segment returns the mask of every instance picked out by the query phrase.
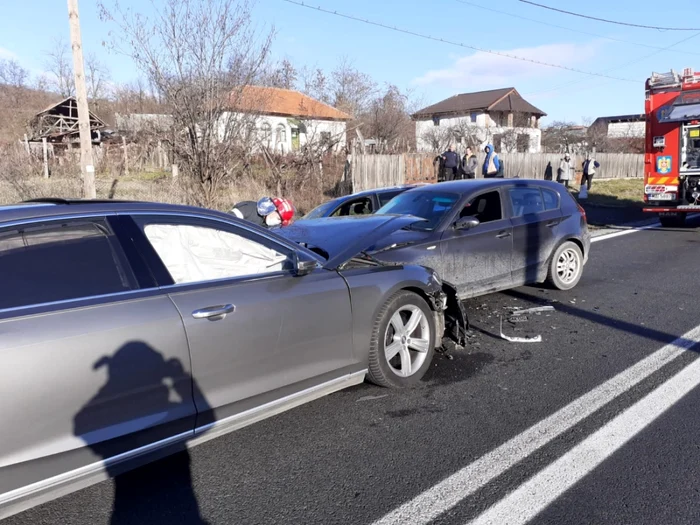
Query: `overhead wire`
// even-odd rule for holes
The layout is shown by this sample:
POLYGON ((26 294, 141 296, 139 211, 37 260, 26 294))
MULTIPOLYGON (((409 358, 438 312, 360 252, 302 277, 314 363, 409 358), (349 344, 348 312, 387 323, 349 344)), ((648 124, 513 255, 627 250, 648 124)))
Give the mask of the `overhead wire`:
MULTIPOLYGON (((666 51, 675 46, 697 37, 700 36, 700 31, 676 42, 647 55, 626 63, 609 68, 603 71, 603 73, 631 66, 641 62, 664 51, 666 51)), ((534 95, 558 90, 584 81, 583 79, 577 79, 556 87, 538 91, 525 93, 525 95, 534 95)), ((606 85, 610 82, 606 82, 598 85, 606 85)))
POLYGON ((387 29, 392 31, 463 48, 516 60, 527 62, 543 66, 564 70, 595 77, 606 78, 612 80, 628 82, 639 83, 639 80, 624 78, 582 70, 558 64, 554 64, 502 52, 487 49, 476 46, 453 41, 409 30, 363 18, 338 12, 334 10, 325 9, 319 6, 312 6, 297 0, 281 0, 287 3, 339 17, 377 27, 387 29))
POLYGON ((645 29, 651 29, 663 31, 700 31, 700 28, 667 27, 647 25, 623 22, 573 12, 534 2, 530 0, 517 0, 523 3, 548 10, 586 19, 612 24, 645 29))
MULTIPOLYGON (((532 18, 509 12, 488 7, 464 0, 454 0, 455 2, 484 10, 543 25, 561 29, 608 40, 656 50, 666 50, 666 48, 659 46, 626 40, 599 34, 586 31, 556 24, 532 18)), ((674 52, 692 55, 700 56, 700 53, 684 50, 674 50, 674 52)))

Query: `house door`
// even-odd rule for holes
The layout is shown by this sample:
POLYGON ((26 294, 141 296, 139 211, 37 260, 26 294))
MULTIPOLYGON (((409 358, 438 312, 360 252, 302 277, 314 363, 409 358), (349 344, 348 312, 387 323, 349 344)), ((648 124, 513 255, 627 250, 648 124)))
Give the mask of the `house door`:
POLYGON ((295 151, 299 150, 300 144, 300 132, 298 128, 292 128, 291 130, 292 150, 295 151))

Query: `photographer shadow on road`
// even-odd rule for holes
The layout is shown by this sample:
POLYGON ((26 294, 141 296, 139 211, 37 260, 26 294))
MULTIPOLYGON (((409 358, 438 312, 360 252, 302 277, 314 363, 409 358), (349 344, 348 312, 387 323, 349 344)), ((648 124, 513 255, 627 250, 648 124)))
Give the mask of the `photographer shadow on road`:
POLYGON ((192 483, 189 454, 185 441, 192 439, 195 423, 200 426, 210 423, 212 418, 208 405, 201 406, 204 399, 197 385, 178 359, 165 360, 162 354, 143 342, 134 341, 123 345, 113 356, 103 356, 93 366, 94 371, 107 367, 108 380, 92 399, 74 417, 74 434, 84 440, 89 448, 105 462, 105 469, 113 484, 113 502, 110 523, 114 525, 156 523, 206 524, 202 517, 192 483), (169 457, 127 472, 125 470, 134 466, 114 460, 118 455, 170 438, 175 435, 183 437, 168 448, 169 457), (193 398, 198 400, 199 416, 195 408, 193 398))

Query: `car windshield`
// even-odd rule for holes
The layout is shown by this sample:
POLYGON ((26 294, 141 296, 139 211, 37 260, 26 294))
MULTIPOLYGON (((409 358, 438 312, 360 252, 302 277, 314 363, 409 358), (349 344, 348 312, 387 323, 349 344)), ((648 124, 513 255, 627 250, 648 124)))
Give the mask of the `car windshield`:
POLYGON ((336 199, 320 205, 312 210, 303 217, 305 219, 312 219, 325 217, 334 207, 337 203, 336 199))
POLYGON ((429 231, 435 229, 449 211, 453 209, 460 196, 459 194, 430 191, 410 191, 402 193, 394 198, 384 206, 377 211, 377 214, 389 214, 412 215, 425 219, 426 221, 413 224, 410 228, 417 230, 424 230, 429 231))

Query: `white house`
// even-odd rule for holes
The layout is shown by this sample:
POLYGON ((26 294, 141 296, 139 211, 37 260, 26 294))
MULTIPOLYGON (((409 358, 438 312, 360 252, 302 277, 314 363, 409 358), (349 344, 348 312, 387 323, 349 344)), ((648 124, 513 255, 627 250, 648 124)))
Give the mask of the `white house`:
POLYGON ((416 125, 417 150, 426 152, 439 150, 451 144, 461 151, 467 146, 482 148, 491 142, 497 152, 541 152, 541 131, 539 127, 539 119, 547 114, 523 99, 514 87, 479 92, 459 94, 422 109, 412 115, 416 125))
POLYGON ((250 116, 249 125, 254 126, 258 141, 272 151, 284 153, 297 151, 307 144, 327 145, 331 150, 338 152, 346 146, 346 132, 347 122, 353 118, 346 113, 297 91, 278 88, 255 86, 245 86, 240 94, 236 92, 236 101, 232 100, 232 108, 237 110, 234 114, 250 116))
POLYGON ((644 114, 633 114, 629 115, 611 116, 597 118, 591 125, 591 128, 601 130, 610 138, 641 138, 645 137, 646 131, 646 119, 644 114))

